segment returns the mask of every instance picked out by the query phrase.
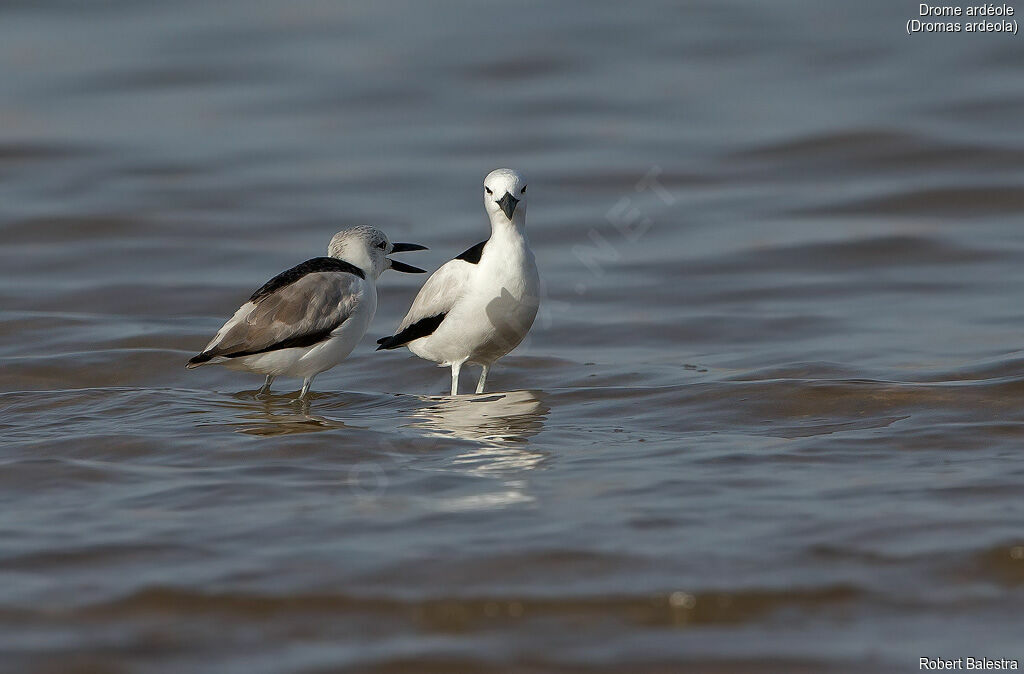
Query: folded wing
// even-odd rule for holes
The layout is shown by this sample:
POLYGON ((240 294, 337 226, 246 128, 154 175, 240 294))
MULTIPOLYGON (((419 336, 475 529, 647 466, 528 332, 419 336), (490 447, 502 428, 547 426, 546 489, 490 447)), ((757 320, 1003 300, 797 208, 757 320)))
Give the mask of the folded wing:
POLYGON ((303 274, 300 278, 261 294, 262 288, 229 319, 203 351, 189 361, 188 367, 196 367, 215 358, 233 358, 263 353, 279 349, 311 346, 325 340, 354 313, 360 300, 362 279, 347 271, 324 271, 303 274))
POLYGON ((398 348, 416 339, 430 335, 437 329, 456 302, 465 290, 471 267, 469 262, 456 258, 441 266, 435 273, 430 276, 415 298, 409 311, 399 325, 394 335, 376 340, 379 345, 377 350, 398 348))

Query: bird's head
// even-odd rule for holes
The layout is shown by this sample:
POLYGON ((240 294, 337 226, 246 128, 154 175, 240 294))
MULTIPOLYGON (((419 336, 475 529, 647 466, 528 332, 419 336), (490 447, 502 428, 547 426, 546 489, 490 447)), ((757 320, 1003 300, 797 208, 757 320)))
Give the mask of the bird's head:
POLYGON ((483 199, 485 208, 493 224, 510 222, 522 227, 525 223, 526 200, 527 186, 525 178, 517 171, 505 168, 501 168, 493 171, 487 175, 484 181, 483 199))
POLYGON ((383 232, 371 226, 361 225, 337 232, 328 246, 328 256, 349 262, 362 270, 369 278, 376 279, 387 269, 410 273, 424 273, 425 270, 386 257, 390 253, 420 250, 426 250, 425 246, 407 243, 392 243, 383 232))

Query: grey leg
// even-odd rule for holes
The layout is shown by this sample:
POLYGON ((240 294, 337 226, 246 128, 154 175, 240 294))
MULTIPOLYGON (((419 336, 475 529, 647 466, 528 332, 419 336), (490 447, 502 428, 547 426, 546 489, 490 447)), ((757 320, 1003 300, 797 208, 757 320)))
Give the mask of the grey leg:
POLYGON ((265 383, 262 388, 258 391, 257 395, 265 395, 271 393, 271 386, 275 378, 273 375, 267 375, 265 383))
POLYGON ((476 388, 476 393, 479 394, 483 393, 487 377, 490 369, 490 365, 482 365, 480 376, 476 388))
POLYGON ((460 371, 463 363, 462 362, 452 363, 451 367, 452 379, 451 396, 458 396, 458 388, 460 371))
POLYGON ((307 395, 311 384, 315 376, 315 375, 304 379, 303 385, 301 389, 300 394, 297 401, 304 401, 307 395))

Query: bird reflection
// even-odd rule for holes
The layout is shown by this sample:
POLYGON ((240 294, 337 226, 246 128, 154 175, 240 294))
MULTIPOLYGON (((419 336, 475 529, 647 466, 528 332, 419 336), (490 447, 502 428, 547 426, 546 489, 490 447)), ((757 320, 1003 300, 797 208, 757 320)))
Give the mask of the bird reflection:
POLYGON ((298 403, 285 396, 259 398, 253 393, 243 392, 232 396, 233 401, 220 403, 225 407, 240 411, 235 417, 239 422, 230 424, 235 433, 267 437, 353 428, 340 421, 310 413, 309 400, 298 403))
POLYGON ((244 422, 236 424, 235 432, 250 435, 267 437, 303 433, 309 433, 348 428, 343 422, 330 419, 303 411, 288 411, 274 412, 266 410, 242 415, 237 417, 244 422))
POLYGON ((411 426, 425 430, 428 437, 455 438, 479 443, 474 449, 461 453, 452 460, 453 465, 472 473, 490 474, 533 469, 544 460, 546 454, 527 448, 528 439, 541 431, 550 408, 544 404, 538 392, 524 391, 514 391, 476 396, 461 396, 436 400, 432 405, 418 410, 411 415, 411 426))

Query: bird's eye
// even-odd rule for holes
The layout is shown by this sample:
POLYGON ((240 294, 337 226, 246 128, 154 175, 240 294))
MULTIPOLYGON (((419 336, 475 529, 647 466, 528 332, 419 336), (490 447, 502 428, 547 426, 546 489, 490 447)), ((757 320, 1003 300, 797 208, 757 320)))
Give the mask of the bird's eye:
POLYGON ((488 195, 493 195, 493 193, 491 189, 485 186, 485 190, 488 195))
POLYGON ((525 194, 526 192, 527 187, 525 186, 524 186, 521 191, 521 194, 525 194))
POLYGON ((383 250, 386 249, 386 242, 381 241, 377 246, 379 248, 383 250))

